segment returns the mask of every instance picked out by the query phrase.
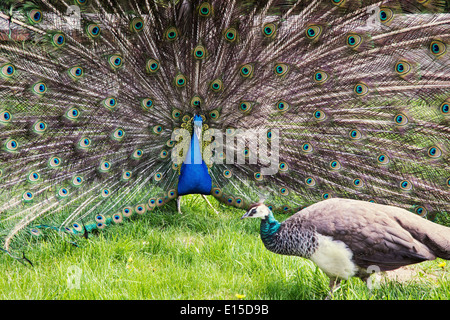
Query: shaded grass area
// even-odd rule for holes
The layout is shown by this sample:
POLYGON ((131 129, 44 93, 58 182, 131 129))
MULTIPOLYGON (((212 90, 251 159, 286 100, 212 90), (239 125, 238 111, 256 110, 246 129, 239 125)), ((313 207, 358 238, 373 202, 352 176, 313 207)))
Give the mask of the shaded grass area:
MULTIPOLYGON (((296 257, 276 255, 266 250, 259 238, 259 221, 255 219, 239 220, 244 211, 223 206, 210 197, 213 204, 221 214, 217 214, 198 196, 183 197, 183 215, 179 215, 173 206, 159 209, 91 235, 88 240, 80 238, 76 247, 57 237, 44 240, 26 254, 33 261, 34 267, 22 265, 5 254, 0 255, 0 299, 209 299, 254 299, 324 299, 328 294, 328 278, 310 261, 296 257)), ((343 282, 342 287, 333 295, 333 299, 450 299, 450 281, 441 260, 421 264, 416 267, 417 274, 412 281, 400 283, 390 280, 378 283, 375 289, 369 290, 365 283, 356 278, 343 282)), ((279 215, 277 219, 282 220, 288 217, 279 215)))

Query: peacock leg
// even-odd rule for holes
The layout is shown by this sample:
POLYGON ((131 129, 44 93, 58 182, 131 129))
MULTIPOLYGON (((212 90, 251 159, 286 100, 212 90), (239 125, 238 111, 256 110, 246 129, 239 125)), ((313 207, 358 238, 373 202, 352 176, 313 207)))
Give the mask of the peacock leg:
POLYGON ((213 209, 216 214, 220 214, 219 213, 211 204, 205 195, 202 194, 202 196, 209 206, 213 209))
POLYGON ((181 200, 182 196, 178 196, 177 199, 177 209, 179 214, 183 214, 181 210, 181 200))

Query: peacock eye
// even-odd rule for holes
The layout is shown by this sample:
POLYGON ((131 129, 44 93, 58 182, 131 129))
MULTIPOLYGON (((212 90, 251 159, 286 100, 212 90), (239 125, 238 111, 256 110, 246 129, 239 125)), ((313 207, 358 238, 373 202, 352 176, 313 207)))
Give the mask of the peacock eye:
POLYGON ((240 75, 245 78, 251 78, 253 75, 253 65, 249 64, 246 64, 240 67, 240 75))
POLYGON ((225 40, 227 40, 229 42, 234 42, 237 38, 238 33, 236 29, 232 27, 231 27, 227 29, 226 29, 224 33, 225 40))
POLYGON ((39 23, 42 21, 43 17, 42 11, 38 9, 33 9, 29 11, 28 14, 29 21, 33 24, 39 23))
POLYGON ((116 70, 122 67, 123 65, 123 58, 119 55, 112 55, 108 58, 108 62, 112 69, 115 70, 116 70))
POLYGON ((447 49, 447 48, 446 44, 439 40, 433 40, 430 45, 430 50, 433 55, 437 57, 441 56, 446 53, 447 49))
POLYGON ((323 27, 319 25, 310 25, 306 30, 306 35, 308 39, 313 40, 317 40, 321 34, 323 30, 323 27))
POLYGON ((86 27, 86 31, 91 38, 97 38, 100 34, 101 30, 99 26, 96 24, 90 24, 86 27))
POLYGON ((4 77, 5 78, 9 78, 13 76, 15 72, 15 68, 13 64, 8 63, 3 65, 2 65, 0 69, 0 75, 4 77))
POLYGON ((136 17, 132 19, 130 23, 130 30, 134 32, 138 32, 142 31, 144 27, 144 23, 143 19, 139 17, 136 17))
POLYGON ((211 5, 212 4, 205 2, 201 4, 198 10, 200 16, 205 17, 207 17, 211 15, 212 9, 211 5))
POLYGON ((61 33, 57 33, 53 35, 52 40, 53 44, 57 47, 61 47, 65 44, 66 38, 65 40, 65 35, 61 33))
POLYGON ((264 24, 262 29, 263 33, 264 36, 269 38, 273 38, 275 36, 276 32, 276 27, 274 23, 267 23, 265 24, 264 24))
POLYGON ((152 74, 156 73, 159 69, 160 68, 160 64, 158 60, 153 58, 149 58, 151 59, 148 59, 146 65, 146 69, 148 73, 152 74))
POLYGON ((177 39, 178 35, 178 30, 174 27, 170 27, 170 28, 166 30, 165 35, 166 40, 171 41, 173 41, 177 39))

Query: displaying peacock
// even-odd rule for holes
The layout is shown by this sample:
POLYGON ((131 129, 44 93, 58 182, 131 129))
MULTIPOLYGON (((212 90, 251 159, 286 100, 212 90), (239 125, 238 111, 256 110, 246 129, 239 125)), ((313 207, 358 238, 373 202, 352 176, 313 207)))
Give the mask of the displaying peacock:
POLYGON ((244 209, 262 197, 271 211, 292 213, 327 198, 348 198, 398 206, 422 216, 448 212, 450 200, 449 140, 450 66, 450 16, 442 13, 447 3, 441 0, 366 1, 362 0, 279 1, 159 0, 133 1, 109 0, 9 0, 1 2, 0 27, 0 232, 2 251, 22 261, 28 261, 24 253, 32 238, 53 231, 74 237, 124 221, 133 214, 143 214, 188 194, 212 195, 226 204, 244 209))

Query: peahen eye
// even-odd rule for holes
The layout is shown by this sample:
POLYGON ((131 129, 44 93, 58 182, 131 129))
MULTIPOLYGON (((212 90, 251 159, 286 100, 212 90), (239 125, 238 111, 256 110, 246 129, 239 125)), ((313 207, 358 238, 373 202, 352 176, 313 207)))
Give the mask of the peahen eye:
POLYGON ((86 27, 86 31, 89 37, 93 38, 97 38, 100 34, 101 33, 101 29, 100 29, 99 25, 95 24, 90 24, 86 27))
POLYGON ((139 17, 136 17, 132 19, 129 26, 130 30, 134 32, 138 32, 142 31, 144 27, 144 23, 143 19, 139 17))

